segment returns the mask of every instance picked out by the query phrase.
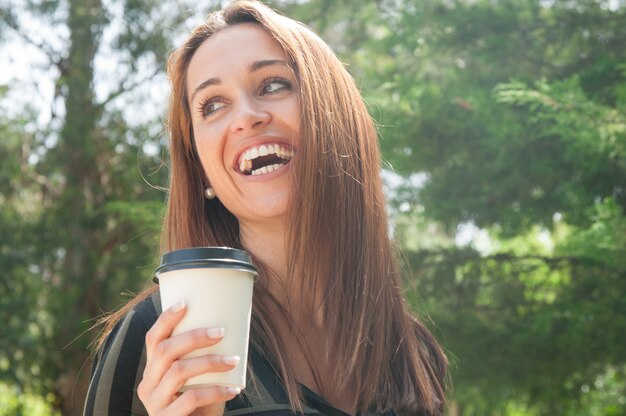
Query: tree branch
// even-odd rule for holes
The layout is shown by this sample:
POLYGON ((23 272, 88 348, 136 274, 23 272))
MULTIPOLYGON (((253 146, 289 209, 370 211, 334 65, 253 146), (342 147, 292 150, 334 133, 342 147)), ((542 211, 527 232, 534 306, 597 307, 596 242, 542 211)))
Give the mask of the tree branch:
POLYGON ((40 50, 49 58, 50 62, 57 66, 61 64, 63 57, 47 45, 44 43, 39 42, 32 38, 26 33, 22 29, 17 21, 16 17, 9 11, 5 9, 0 9, 0 19, 24 41, 29 44, 34 46, 40 50))
POLYGON ((97 105, 98 110, 102 110, 106 105, 123 94, 134 89, 142 84, 146 83, 152 79, 161 72, 161 68, 157 66, 150 75, 140 80, 134 82, 126 83, 122 82, 119 88, 113 92, 103 101, 97 105))
POLYGON ((552 267, 561 263, 578 264, 593 262, 592 260, 574 256, 553 256, 531 255, 517 255, 509 253, 499 253, 488 256, 472 255, 457 253, 450 256, 443 252, 432 252, 421 257, 426 260, 433 255, 443 257, 442 259, 431 261, 424 261, 419 264, 420 267, 425 268, 435 267, 439 265, 446 264, 455 265, 475 261, 483 262, 488 261, 493 261, 501 263, 510 263, 533 260, 542 262, 552 267))

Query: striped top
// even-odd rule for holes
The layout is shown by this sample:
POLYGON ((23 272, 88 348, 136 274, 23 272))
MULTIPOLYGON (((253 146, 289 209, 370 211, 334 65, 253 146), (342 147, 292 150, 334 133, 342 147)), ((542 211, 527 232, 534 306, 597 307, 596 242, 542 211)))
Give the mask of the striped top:
MULTIPOLYGON (((145 337, 161 312, 160 297, 158 291, 149 298, 140 303, 116 325, 94 358, 91 373, 90 384, 84 410, 84 416, 134 415, 147 416, 147 412, 137 395, 137 387, 141 380, 146 362, 145 337)), ((289 405, 288 398, 280 379, 270 363, 252 342, 249 349, 252 376, 250 385, 242 393, 226 403, 225 416, 261 414, 267 416, 283 416, 292 415, 311 416, 315 415, 344 416, 349 414, 335 408, 313 391, 302 385, 305 402, 302 413, 295 413, 289 405)), ((387 416, 394 416, 391 411, 387 416)))

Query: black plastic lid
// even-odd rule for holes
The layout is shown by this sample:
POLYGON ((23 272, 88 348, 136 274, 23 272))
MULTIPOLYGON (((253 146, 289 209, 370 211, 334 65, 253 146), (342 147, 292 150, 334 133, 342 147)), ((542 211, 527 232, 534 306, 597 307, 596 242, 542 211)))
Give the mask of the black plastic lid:
POLYGON ((166 253, 162 257, 160 265, 156 268, 154 281, 158 283, 158 274, 175 270, 194 268, 231 268, 247 270, 256 274, 257 271, 248 252, 242 250, 226 247, 196 247, 176 250, 166 253))

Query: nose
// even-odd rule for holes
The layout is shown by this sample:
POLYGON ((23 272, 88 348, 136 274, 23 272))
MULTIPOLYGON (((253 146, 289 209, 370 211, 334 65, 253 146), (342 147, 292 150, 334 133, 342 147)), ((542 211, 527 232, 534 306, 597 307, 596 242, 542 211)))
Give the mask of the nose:
POLYGON ((271 121, 271 114, 263 105, 251 97, 241 97, 238 102, 235 111, 234 117, 231 124, 231 130, 233 133, 237 133, 251 129, 261 127, 267 124, 271 121))

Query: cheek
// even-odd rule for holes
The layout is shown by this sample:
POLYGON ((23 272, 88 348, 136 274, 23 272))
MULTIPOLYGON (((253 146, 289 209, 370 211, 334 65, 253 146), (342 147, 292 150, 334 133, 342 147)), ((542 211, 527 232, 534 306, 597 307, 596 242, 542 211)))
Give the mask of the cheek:
POLYGON ((292 102, 286 102, 284 106, 280 110, 281 115, 282 113, 283 122, 288 125, 295 135, 294 140, 297 140, 299 135, 300 129, 300 120, 301 116, 299 108, 299 104, 297 100, 293 100, 292 102))
POLYGON ((217 168, 222 166, 223 162, 220 158, 223 149, 222 143, 213 130, 203 126, 199 128, 194 128, 195 145, 205 174, 210 180, 216 174, 217 168))

